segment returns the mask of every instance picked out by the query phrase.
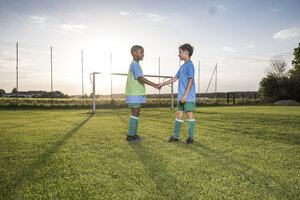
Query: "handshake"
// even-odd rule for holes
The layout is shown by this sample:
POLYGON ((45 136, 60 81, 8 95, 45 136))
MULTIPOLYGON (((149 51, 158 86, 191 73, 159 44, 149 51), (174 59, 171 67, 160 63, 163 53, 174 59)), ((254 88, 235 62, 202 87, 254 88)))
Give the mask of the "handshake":
POLYGON ((159 90, 166 84, 163 83, 159 83, 161 84, 154 84, 153 87, 159 90))
POLYGON ((165 82, 157 84, 150 81, 142 76, 140 77, 138 77, 138 79, 139 81, 151 86, 159 90, 164 86, 172 83, 178 80, 178 78, 176 77, 174 77, 165 82))

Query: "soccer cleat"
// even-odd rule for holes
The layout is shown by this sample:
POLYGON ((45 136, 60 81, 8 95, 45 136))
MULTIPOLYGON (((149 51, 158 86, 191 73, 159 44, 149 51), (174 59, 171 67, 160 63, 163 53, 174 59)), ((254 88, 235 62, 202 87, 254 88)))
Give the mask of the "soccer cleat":
POLYGON ((194 142, 194 140, 192 138, 188 137, 187 141, 186 139, 186 144, 190 144, 194 142))
POLYGON ((180 140, 178 138, 174 138, 173 136, 168 140, 165 142, 178 142, 180 140))
POLYGON ((134 135, 133 137, 137 140, 143 140, 145 139, 138 136, 140 135, 134 135))
POLYGON ((126 140, 130 142, 138 142, 138 140, 133 136, 128 136, 127 134, 126 140))

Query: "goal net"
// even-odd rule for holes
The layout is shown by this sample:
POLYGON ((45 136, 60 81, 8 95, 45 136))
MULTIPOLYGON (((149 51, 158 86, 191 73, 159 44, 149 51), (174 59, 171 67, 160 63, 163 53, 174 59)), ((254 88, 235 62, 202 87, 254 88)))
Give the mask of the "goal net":
MULTIPOLYGON (((127 74, 123 73, 110 73, 94 72, 90 74, 90 78, 92 86, 93 108, 93 113, 97 112, 96 111, 97 104, 97 100, 96 100, 99 96, 96 91, 98 91, 98 87, 107 87, 108 85, 110 89, 109 94, 108 95, 106 90, 106 95, 101 95, 103 99, 120 101, 122 98, 124 101, 125 95, 120 95, 120 93, 124 94, 127 76, 127 74), (120 86, 116 88, 113 86, 114 82, 118 82, 121 87, 120 86), (97 84, 97 82, 102 82, 102 84, 97 84), (95 77, 99 77, 98 79, 95 77), (109 79, 106 77, 110 77, 109 79)), ((174 87, 173 83, 168 86, 170 87, 165 86, 164 93, 161 92, 163 91, 157 91, 157 95, 155 96, 159 98, 160 101, 161 96, 165 96, 166 94, 166 90, 169 95, 168 96, 171 100, 171 107, 173 110, 174 106, 174 87)), ((147 75, 143 75, 145 77, 151 81, 157 83, 162 82, 166 79, 172 78, 172 76, 147 75)))

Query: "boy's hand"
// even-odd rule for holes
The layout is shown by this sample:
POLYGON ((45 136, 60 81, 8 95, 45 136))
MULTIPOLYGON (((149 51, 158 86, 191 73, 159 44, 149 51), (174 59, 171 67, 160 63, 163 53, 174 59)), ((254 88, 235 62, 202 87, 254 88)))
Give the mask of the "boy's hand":
POLYGON ((185 103, 187 101, 187 97, 183 96, 180 101, 183 103, 185 103))
POLYGON ((162 83, 158 84, 159 89, 161 89, 164 85, 165 84, 162 83))
POLYGON ((160 85, 158 84, 154 84, 154 88, 158 89, 159 90, 162 88, 158 86, 160 85))

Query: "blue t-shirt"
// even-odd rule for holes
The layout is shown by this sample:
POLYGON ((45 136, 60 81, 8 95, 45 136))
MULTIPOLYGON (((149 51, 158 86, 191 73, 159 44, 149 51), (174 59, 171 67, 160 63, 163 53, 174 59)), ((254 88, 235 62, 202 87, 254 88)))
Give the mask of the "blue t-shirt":
MULTIPOLYGON (((137 62, 133 61, 130 67, 130 70, 133 75, 134 75, 135 79, 139 79, 137 78, 144 75, 143 74, 139 65, 137 62)), ((146 103, 146 96, 136 96, 128 95, 130 96, 126 96, 126 103, 146 103)))
POLYGON ((195 90, 195 84, 194 75, 195 71, 193 63, 190 61, 188 62, 183 64, 178 71, 176 75, 176 76, 179 80, 178 87, 178 100, 181 100, 185 92, 190 78, 194 79, 193 80, 193 83, 188 95, 186 103, 187 102, 195 102, 195 95, 196 97, 195 90))

